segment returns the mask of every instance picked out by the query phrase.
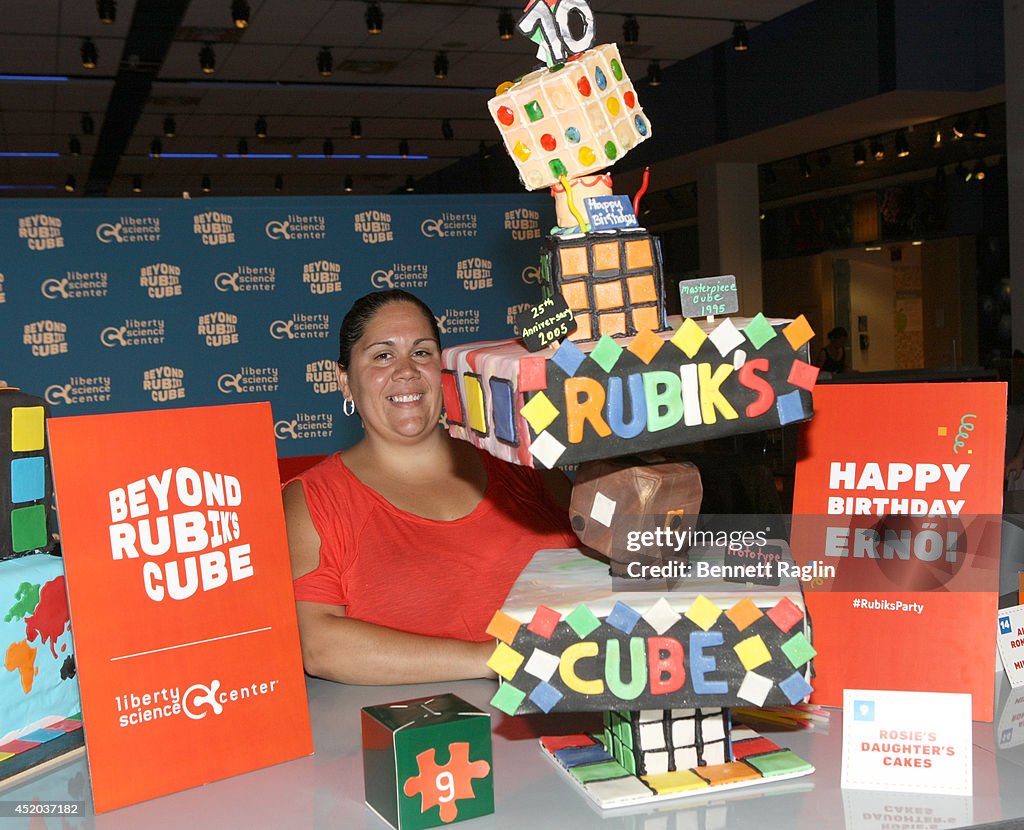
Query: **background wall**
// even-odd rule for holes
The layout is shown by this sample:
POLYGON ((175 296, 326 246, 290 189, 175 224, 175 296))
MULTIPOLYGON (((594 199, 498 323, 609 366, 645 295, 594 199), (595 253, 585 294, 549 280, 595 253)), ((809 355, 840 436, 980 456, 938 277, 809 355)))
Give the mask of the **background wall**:
POLYGON ((187 200, 22 200, 0 204, 0 380, 46 398, 57 416, 268 400, 272 405, 280 457, 322 454, 350 444, 361 434, 357 418, 344 419, 333 370, 340 322, 353 301, 370 290, 403 287, 421 296, 436 313, 444 345, 511 336, 513 313, 540 300, 538 267, 540 240, 554 221, 549 196, 521 195, 457 197, 430 196, 187 200))

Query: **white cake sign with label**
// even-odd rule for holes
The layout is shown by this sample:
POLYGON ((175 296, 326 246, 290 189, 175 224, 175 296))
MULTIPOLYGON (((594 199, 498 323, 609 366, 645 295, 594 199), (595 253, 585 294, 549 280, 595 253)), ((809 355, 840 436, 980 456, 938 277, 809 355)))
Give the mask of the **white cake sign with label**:
POLYGON ((844 788, 971 795, 973 791, 971 725, 971 696, 967 694, 879 691, 846 689, 844 693, 844 720, 842 774, 841 783, 844 788))

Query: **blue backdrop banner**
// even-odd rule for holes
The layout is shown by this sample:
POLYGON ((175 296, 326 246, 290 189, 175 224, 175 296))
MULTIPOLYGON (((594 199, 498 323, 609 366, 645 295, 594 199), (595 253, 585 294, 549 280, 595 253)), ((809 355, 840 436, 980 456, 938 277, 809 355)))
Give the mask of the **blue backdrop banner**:
POLYGON ((553 222, 552 202, 546 194, 497 195, 179 200, 4 200, 0 213, 0 380, 46 398, 58 416, 267 400, 272 404, 280 457, 321 454, 352 444, 361 434, 357 418, 344 418, 334 373, 340 322, 354 300, 372 289, 405 288, 423 298, 436 314, 444 346, 511 336, 514 315, 539 299, 539 242, 553 222))

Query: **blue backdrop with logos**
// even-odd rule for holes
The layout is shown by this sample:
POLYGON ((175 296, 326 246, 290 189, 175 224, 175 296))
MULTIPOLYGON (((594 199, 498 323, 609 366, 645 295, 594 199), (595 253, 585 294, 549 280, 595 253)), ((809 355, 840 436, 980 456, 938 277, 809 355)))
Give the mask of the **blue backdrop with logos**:
POLYGON ((0 205, 0 380, 46 398, 57 416, 268 400, 272 403, 280 457, 323 454, 355 442, 360 434, 358 418, 344 418, 334 375, 340 321, 355 299, 373 289, 406 288, 424 299, 436 313, 444 346, 511 336, 514 315, 539 299, 538 245, 553 221, 553 206, 546 194, 497 195, 182 200, 21 200, 0 205))

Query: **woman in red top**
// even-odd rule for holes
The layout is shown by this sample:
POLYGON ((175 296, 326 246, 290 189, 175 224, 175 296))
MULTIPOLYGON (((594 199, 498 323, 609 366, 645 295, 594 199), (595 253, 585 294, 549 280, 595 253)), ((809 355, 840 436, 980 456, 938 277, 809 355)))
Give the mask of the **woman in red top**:
POLYGON ((433 313, 417 298, 401 290, 371 293, 357 301, 342 323, 338 380, 345 400, 353 402, 363 421, 365 435, 355 446, 332 456, 284 487, 284 498, 304 665, 309 674, 349 683, 406 683, 489 676, 485 663, 494 645, 483 629, 536 549, 570 547, 577 544, 566 519, 569 485, 565 477, 509 465, 451 437, 438 426, 442 403, 439 335, 433 313))

